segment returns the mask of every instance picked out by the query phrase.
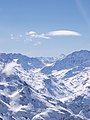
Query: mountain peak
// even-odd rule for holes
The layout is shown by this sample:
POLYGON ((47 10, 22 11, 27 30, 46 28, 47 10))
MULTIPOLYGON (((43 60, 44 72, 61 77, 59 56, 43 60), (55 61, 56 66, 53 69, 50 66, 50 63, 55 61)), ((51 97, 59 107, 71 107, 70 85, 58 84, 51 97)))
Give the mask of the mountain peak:
POLYGON ((90 51, 86 50, 79 50, 81 51, 76 51, 68 55, 63 59, 61 60, 57 60, 55 64, 51 66, 43 68, 42 71, 43 72, 48 74, 52 72, 54 70, 58 70, 69 69, 77 66, 84 67, 90 66, 90 51))

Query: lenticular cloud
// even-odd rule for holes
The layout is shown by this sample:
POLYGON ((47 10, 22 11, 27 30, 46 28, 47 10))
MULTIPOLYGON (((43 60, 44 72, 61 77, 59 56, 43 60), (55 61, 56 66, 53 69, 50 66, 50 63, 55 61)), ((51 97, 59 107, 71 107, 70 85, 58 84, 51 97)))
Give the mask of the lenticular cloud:
POLYGON ((80 36, 81 34, 79 32, 67 30, 58 30, 56 31, 51 31, 45 34, 46 33, 40 33, 40 34, 33 31, 28 32, 25 34, 31 38, 29 39, 36 39, 38 38, 41 39, 39 38, 48 39, 52 37, 66 36, 80 36))
POLYGON ((61 30, 57 31, 52 31, 47 34, 49 36, 80 36, 80 33, 73 31, 61 30))

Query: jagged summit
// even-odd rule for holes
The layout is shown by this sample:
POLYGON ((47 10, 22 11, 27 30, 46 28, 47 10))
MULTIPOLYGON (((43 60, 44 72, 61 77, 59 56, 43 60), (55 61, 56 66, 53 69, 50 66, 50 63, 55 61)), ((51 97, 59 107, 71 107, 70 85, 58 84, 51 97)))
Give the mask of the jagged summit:
POLYGON ((12 61, 16 61, 17 64, 19 64, 25 69, 39 68, 45 67, 44 66, 44 65, 39 59, 32 57, 28 57, 19 53, 18 54, 16 53, 11 53, 7 54, 5 53, 1 53, 0 56, 0 61, 5 62, 3 63, 8 63, 12 61))
POLYGON ((86 50, 80 50, 82 51, 77 51, 72 53, 68 55, 63 59, 61 60, 57 60, 56 63, 51 66, 43 68, 42 71, 42 72, 46 73, 45 72, 48 74, 52 72, 54 70, 58 70, 69 69, 77 66, 82 67, 90 66, 90 51, 86 50))
MULTIPOLYGON (((83 66, 84 64, 85 63, 89 61, 90 61, 90 51, 84 50, 80 50, 82 51, 77 51, 72 53, 67 56, 61 61, 57 61, 54 66, 55 69, 59 69, 59 70, 62 69, 66 69, 71 68, 75 66, 83 66), (57 67, 58 67, 59 68, 57 68, 57 67)), ((90 65, 90 64, 89 63, 89 65, 90 65)))

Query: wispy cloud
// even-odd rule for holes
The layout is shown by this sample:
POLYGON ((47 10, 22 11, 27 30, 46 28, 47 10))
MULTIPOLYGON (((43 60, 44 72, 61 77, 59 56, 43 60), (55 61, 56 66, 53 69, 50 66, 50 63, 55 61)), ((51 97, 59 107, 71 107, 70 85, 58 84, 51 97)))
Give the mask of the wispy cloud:
POLYGON ((53 37, 66 36, 80 36, 81 34, 79 32, 67 30, 59 30, 55 31, 51 31, 45 34, 46 33, 43 33, 39 34, 33 31, 27 32, 26 35, 27 36, 31 39, 43 38, 44 39, 49 39, 53 37))
POLYGON ((27 32, 26 35, 29 36, 30 39, 36 38, 34 39, 38 38, 49 39, 49 37, 44 34, 45 33, 39 34, 33 31, 29 31, 31 32, 27 32))
POLYGON ((13 40, 20 41, 18 40, 23 39, 23 35, 22 34, 16 35, 18 34, 12 34, 11 32, 10 37, 10 39, 13 40))
POLYGON ((14 39, 14 35, 12 34, 10 34, 11 41, 12 40, 14 39))
POLYGON ((38 46, 41 45, 41 42, 39 41, 35 43, 34 46, 38 46))

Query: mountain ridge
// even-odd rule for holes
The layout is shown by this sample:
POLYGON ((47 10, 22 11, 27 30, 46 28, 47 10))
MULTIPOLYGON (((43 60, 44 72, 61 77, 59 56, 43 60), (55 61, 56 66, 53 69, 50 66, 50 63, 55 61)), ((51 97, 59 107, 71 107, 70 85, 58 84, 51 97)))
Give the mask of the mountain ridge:
POLYGON ((21 56, 17 57, 17 54, 14 54, 16 56, 12 56, 13 54, 2 54, 5 56, 0 55, 0 119, 3 120, 67 120, 89 120, 90 118, 90 66, 89 62, 90 58, 90 51, 85 50, 82 51, 74 52, 62 59, 57 60, 52 63, 50 67, 44 66, 46 65, 41 62, 43 61, 36 62, 39 59, 32 59, 27 57, 20 54, 19 55, 21 56), (49 68, 49 71, 51 66, 51 72, 47 74, 48 73, 41 71, 45 68, 49 68), (63 67, 63 69, 61 69, 61 64, 63 67), (70 61, 70 64, 68 64, 68 61, 70 61), (64 66, 65 62, 66 60, 66 66, 65 64, 64 66), (33 66, 30 65, 32 64, 33 66))
POLYGON ((46 67, 41 70, 43 73, 47 72, 45 73, 49 74, 53 71, 51 70, 58 70, 69 69, 76 66, 90 66, 90 51, 86 50, 80 50, 82 51, 77 51, 72 53, 68 55, 63 59, 61 60, 57 60, 55 64, 52 66, 46 67))

